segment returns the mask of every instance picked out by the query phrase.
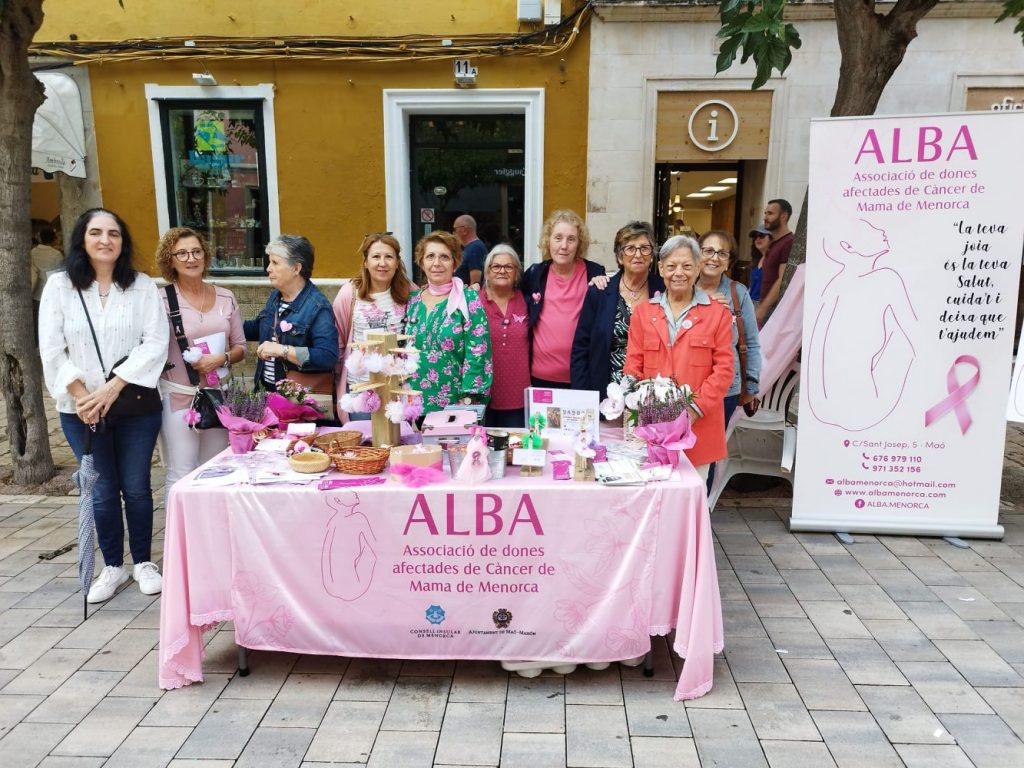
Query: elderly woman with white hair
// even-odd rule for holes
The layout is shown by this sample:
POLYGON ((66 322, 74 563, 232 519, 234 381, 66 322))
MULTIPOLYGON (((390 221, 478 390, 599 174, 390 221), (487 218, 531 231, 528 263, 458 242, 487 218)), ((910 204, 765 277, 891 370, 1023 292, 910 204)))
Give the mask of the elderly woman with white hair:
POLYGON ((640 379, 671 377, 678 385, 689 384, 695 397, 691 415, 697 443, 685 452, 692 465, 706 481, 710 464, 726 456, 723 399, 733 381, 732 316, 727 308, 697 287, 700 268, 700 247, 694 239, 684 236, 675 236, 666 241, 660 250, 658 268, 665 285, 665 293, 636 305, 630 323, 624 374, 640 379))
POLYGON ((521 262, 514 248, 506 244, 498 244, 488 253, 483 265, 483 287, 481 298, 488 321, 494 373, 490 402, 485 414, 485 425, 497 427, 521 427, 525 426, 523 390, 530 386, 529 347, 529 321, 525 298, 519 288, 522 275, 521 262))
POLYGON ((294 235, 280 235, 265 247, 269 260, 266 270, 273 289, 263 310, 253 319, 244 322, 243 329, 247 341, 258 341, 255 381, 257 387, 275 392, 277 382, 286 378, 300 378, 317 393, 333 395, 333 375, 338 357, 338 334, 331 303, 311 281, 314 262, 314 247, 305 237, 294 235), (317 378, 300 374, 321 374, 317 378), (288 375, 298 371, 299 377, 288 375))

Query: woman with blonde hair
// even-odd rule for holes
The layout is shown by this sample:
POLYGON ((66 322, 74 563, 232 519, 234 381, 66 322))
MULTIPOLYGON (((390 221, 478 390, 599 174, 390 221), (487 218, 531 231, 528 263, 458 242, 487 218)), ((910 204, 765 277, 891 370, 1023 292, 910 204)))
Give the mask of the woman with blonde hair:
MULTIPOLYGON (((362 258, 360 273, 340 289, 333 302, 334 319, 338 330, 339 352, 336 370, 336 399, 340 399, 352 386, 364 382, 366 377, 350 377, 344 365, 347 351, 352 343, 365 341, 369 330, 380 330, 395 333, 401 333, 411 290, 415 287, 406 275, 404 264, 400 257, 401 246, 391 233, 382 232, 366 235, 360 247, 362 258)), ((338 415, 341 422, 368 418, 368 414, 350 414, 339 409, 338 415)))
POLYGON ((522 290, 527 303, 531 332, 531 380, 534 387, 570 388, 570 361, 574 334, 589 282, 592 278, 605 273, 604 266, 585 258, 589 244, 589 235, 584 221, 574 211, 564 209, 554 211, 545 222, 538 246, 543 260, 531 266, 523 275, 522 290))
POLYGON ((219 372, 227 375, 229 367, 245 359, 246 345, 238 302, 230 290, 205 282, 213 256, 206 240, 198 231, 183 226, 167 230, 159 242, 156 254, 156 263, 168 285, 160 291, 170 327, 167 361, 173 365, 161 377, 159 385, 163 398, 162 426, 160 439, 161 451, 167 471, 165 485, 166 489, 228 446, 228 432, 221 428, 198 430, 190 428, 187 418, 197 387, 208 387, 210 375, 219 379, 219 372), (176 324, 172 314, 172 296, 181 320, 177 327, 182 331, 187 349, 193 346, 194 340, 220 333, 224 335, 224 352, 205 352, 195 363, 186 363, 176 333, 176 324))

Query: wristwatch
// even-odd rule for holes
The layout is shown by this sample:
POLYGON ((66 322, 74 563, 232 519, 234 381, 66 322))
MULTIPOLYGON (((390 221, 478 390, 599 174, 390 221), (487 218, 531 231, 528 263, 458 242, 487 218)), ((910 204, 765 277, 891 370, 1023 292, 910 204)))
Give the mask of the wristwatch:
POLYGON ((474 401, 472 397, 467 395, 468 396, 463 397, 461 401, 461 404, 466 405, 471 405, 475 402, 474 401))

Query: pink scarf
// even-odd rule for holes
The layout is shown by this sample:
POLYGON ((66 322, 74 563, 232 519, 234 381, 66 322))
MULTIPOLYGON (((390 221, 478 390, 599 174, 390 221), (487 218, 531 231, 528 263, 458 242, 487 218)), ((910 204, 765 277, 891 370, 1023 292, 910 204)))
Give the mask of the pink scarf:
POLYGON ((460 277, 453 277, 452 282, 437 286, 428 283, 427 289, 432 296, 448 296, 448 302, 446 308, 446 313, 450 318, 456 310, 461 310, 465 319, 469 321, 469 313, 464 291, 466 287, 460 277))

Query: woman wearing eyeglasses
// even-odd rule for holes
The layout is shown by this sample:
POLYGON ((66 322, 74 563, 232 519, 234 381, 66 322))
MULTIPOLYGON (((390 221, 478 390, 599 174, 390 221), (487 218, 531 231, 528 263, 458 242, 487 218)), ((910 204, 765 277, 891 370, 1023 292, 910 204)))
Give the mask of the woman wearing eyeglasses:
POLYGON ((754 305, 746 286, 729 278, 727 273, 737 248, 736 241, 730 233, 718 229, 704 234, 700 240, 701 250, 701 268, 697 287, 727 307, 734 317, 739 315, 743 323, 746 360, 746 381, 741 382, 741 370, 738 347, 740 342, 737 323, 733 321, 732 336, 732 345, 734 361, 734 375, 732 383, 724 399, 724 418, 726 426, 739 401, 741 391, 756 396, 759 390, 759 377, 761 366, 760 344, 754 305))
POLYGON ((494 427, 513 428, 525 426, 523 390, 531 385, 529 366, 529 328, 526 302, 519 288, 522 272, 520 260, 514 248, 506 244, 499 244, 489 252, 483 265, 483 289, 481 296, 489 326, 494 372, 490 403, 485 414, 485 425, 494 427))
MULTIPOLYGON (((340 399, 353 386, 368 381, 368 375, 350 377, 344 365, 347 353, 352 343, 365 341, 369 330, 401 333, 411 289, 415 287, 406 275, 404 265, 400 257, 401 245, 389 232, 366 234, 360 248, 363 257, 360 273, 340 289, 333 303, 334 318, 338 329, 339 353, 336 371, 336 398, 340 399)), ((350 414, 339 408, 338 415, 341 422, 369 419, 369 414, 362 413, 350 414)))
MULTIPOLYGON (((231 290, 204 282, 213 256, 205 238, 197 231, 183 226, 167 230, 159 242, 156 254, 157 266, 175 295, 187 344, 192 348, 195 340, 222 333, 224 338, 223 352, 208 352, 190 365, 199 378, 199 386, 209 386, 208 375, 227 374, 230 366, 245 359, 246 348, 238 302, 231 290)), ((161 294, 170 325, 170 335, 167 359, 173 366, 164 373, 159 384, 163 398, 163 413, 161 433, 161 451, 166 468, 166 489, 228 446, 227 430, 217 428, 201 430, 191 429, 186 419, 198 386, 192 383, 170 316, 171 310, 166 287, 161 294)))
POLYGON ((406 333, 413 337, 414 346, 420 350, 419 369, 412 386, 422 392, 424 413, 442 410, 451 405, 484 405, 488 402, 493 373, 487 318, 478 293, 465 287, 461 279, 453 275, 461 260, 462 251, 459 239, 449 232, 435 231, 421 238, 415 248, 415 260, 427 277, 428 283, 425 288, 411 295, 406 314, 406 333))
POLYGON ((632 221, 617 231, 614 242, 614 252, 619 271, 607 281, 606 288, 598 278, 587 290, 573 340, 570 369, 572 389, 596 390, 603 399, 609 383, 621 380, 625 360, 630 320, 635 306, 664 290, 664 283, 658 274, 651 271, 654 249, 653 227, 647 222, 632 221))

